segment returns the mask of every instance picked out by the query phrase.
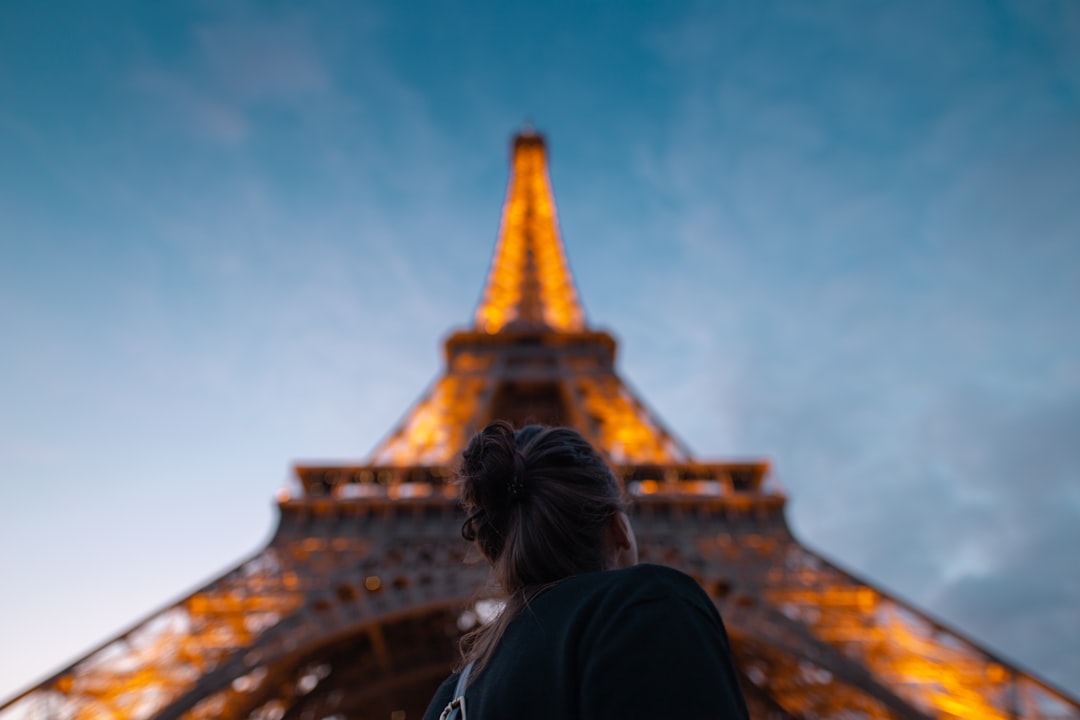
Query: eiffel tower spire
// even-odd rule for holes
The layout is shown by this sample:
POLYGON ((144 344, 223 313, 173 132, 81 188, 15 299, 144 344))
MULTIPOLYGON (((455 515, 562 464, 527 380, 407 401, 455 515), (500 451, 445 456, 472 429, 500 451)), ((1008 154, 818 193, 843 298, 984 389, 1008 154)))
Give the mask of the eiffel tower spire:
POLYGON ((491 334, 506 329, 547 329, 566 332, 581 331, 584 327, 584 313, 578 299, 559 235, 555 206, 548 175, 546 146, 543 136, 531 130, 525 130, 515 136, 512 144, 511 175, 503 212, 498 244, 481 302, 475 313, 475 328, 491 334))

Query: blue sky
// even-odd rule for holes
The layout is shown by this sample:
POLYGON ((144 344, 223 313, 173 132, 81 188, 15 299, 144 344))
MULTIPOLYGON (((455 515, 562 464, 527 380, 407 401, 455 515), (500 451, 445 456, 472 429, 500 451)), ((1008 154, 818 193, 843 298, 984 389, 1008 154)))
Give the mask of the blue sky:
POLYGON ((508 137, 527 119, 548 135, 563 237, 590 322, 617 332, 623 375, 701 457, 767 457, 790 496, 789 518, 797 535, 810 545, 1073 692, 1080 693, 1080 572, 1080 331, 1080 7, 1071 2, 854 2, 776 3, 3 3, 0 10, 0 452, 5 474, 0 563, 0 695, 6 696, 254 552, 276 523, 272 498, 296 460, 362 459, 439 371, 439 339, 469 319, 482 289, 506 185, 508 137))

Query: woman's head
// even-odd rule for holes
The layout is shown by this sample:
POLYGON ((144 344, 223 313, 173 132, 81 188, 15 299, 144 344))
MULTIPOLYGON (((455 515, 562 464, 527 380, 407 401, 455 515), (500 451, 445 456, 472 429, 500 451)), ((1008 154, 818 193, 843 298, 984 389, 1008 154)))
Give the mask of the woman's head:
POLYGON ((572 429, 529 426, 515 433, 510 424, 500 421, 487 426, 471 440, 463 455, 460 476, 462 500, 469 514, 462 530, 465 539, 474 540, 493 568, 500 585, 510 595, 528 587, 545 585, 573 575, 637 563, 636 543, 625 512, 625 503, 620 484, 605 461, 581 435, 572 429))

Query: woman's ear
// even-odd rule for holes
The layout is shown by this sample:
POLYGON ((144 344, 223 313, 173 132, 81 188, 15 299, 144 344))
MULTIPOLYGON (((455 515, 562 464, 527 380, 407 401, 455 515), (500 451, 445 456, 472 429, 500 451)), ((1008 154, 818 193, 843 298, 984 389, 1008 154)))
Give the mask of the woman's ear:
POLYGON ((625 512, 620 511, 609 517, 606 532, 606 538, 608 550, 609 563, 611 567, 616 569, 635 565, 638 561, 638 552, 636 538, 629 519, 625 512))

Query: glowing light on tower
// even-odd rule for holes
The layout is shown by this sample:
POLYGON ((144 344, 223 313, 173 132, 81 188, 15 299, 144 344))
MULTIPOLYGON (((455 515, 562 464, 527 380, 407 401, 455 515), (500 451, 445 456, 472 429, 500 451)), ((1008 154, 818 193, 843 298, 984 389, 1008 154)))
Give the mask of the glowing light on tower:
POLYGON ((555 207, 547 169, 546 147, 542 135, 526 131, 514 139, 511 177, 503 211, 500 235, 483 298, 475 314, 476 328, 493 334, 507 327, 542 327, 568 332, 584 330, 584 314, 578 299, 559 236, 555 207))

